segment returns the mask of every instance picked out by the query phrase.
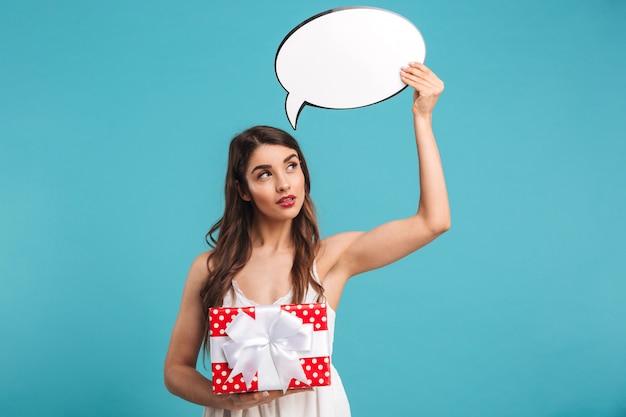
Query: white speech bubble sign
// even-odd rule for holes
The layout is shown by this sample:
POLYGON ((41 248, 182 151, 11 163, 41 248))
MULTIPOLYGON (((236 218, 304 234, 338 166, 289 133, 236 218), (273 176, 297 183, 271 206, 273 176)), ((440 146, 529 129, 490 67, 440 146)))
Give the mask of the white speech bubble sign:
POLYGON ((400 78, 400 68, 411 62, 425 62, 425 43, 419 30, 406 18, 396 13, 383 9, 371 7, 346 7, 325 11, 306 20, 293 29, 283 40, 276 53, 275 70, 279 82, 287 92, 285 107, 287 117, 295 131, 300 111, 307 105, 330 109, 350 109, 376 104, 397 94, 407 86, 400 78))

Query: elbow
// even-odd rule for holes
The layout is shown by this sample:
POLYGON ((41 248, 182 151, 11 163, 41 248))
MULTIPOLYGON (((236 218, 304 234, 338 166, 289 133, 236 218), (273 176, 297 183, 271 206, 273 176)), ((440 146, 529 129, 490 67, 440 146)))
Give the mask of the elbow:
POLYGON ((450 230, 451 226, 451 218, 449 214, 448 216, 446 216, 445 220, 441 222, 440 227, 440 234, 442 234, 450 230))
POLYGON ((451 226, 451 224, 448 220, 448 222, 443 222, 438 224, 432 229, 435 235, 439 236, 443 234, 449 230, 451 226))
POLYGON ((428 223, 428 228, 434 236, 435 238, 443 234, 448 231, 451 227, 451 220, 450 216, 446 216, 439 218, 435 219, 431 219, 428 223))
POLYGON ((164 384, 166 388, 170 393, 174 394, 174 387, 170 371, 169 373, 167 367, 164 371, 164 384))
POLYGON ((175 367, 169 366, 170 367, 165 367, 164 372, 164 384, 166 388, 170 393, 175 395, 179 395, 178 392, 177 385, 176 371, 175 367))
POLYGON ((440 207, 432 207, 434 208, 420 206, 416 214, 416 218, 418 218, 422 228, 431 234, 434 239, 446 232, 451 228, 451 218, 449 206, 446 206, 440 207))

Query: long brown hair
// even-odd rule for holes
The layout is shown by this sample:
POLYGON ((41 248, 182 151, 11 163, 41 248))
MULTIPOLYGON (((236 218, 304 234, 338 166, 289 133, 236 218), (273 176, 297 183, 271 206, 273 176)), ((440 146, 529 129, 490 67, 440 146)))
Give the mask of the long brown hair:
MULTIPOLYGON (((207 260, 209 275, 207 282, 200 295, 202 299, 205 315, 209 308, 222 306, 225 297, 229 291, 233 291, 232 279, 244 266, 251 256, 251 242, 250 233, 253 220, 253 209, 251 203, 243 200, 239 194, 237 183, 245 193, 249 190, 245 174, 250 157, 256 148, 265 144, 285 146, 297 152, 305 179, 305 199, 302 209, 293 221, 291 234, 295 249, 293 264, 291 271, 292 283, 292 303, 302 303, 309 285, 322 297, 324 288, 313 278, 313 264, 319 245, 319 235, 314 206, 310 196, 310 178, 306 161, 296 140, 285 131, 267 126, 256 126, 246 130, 233 138, 229 146, 228 164, 225 183, 225 201, 224 214, 210 229, 206 236, 206 241, 213 249, 207 260)), ((209 327, 207 316, 204 340, 205 348, 208 348, 209 327)))

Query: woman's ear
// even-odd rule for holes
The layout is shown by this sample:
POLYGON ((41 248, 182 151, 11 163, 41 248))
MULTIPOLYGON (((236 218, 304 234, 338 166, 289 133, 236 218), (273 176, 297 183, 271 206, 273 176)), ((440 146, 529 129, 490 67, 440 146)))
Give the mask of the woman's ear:
POLYGON ((248 193, 244 192, 241 187, 239 181, 235 181, 238 193, 241 199, 247 202, 251 202, 251 198, 248 193))

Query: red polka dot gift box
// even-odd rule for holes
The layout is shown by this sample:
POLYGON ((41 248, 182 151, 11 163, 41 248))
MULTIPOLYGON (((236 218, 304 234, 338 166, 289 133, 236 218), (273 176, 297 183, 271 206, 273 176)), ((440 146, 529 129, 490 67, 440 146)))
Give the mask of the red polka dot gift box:
POLYGON ((213 308, 209 309, 210 335, 210 355, 212 366, 213 391, 218 394, 272 390, 279 390, 330 385, 330 342, 327 321, 327 309, 324 303, 292 304, 235 308, 213 308))

